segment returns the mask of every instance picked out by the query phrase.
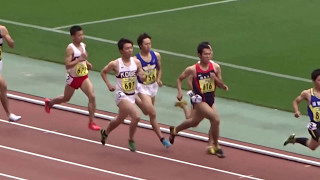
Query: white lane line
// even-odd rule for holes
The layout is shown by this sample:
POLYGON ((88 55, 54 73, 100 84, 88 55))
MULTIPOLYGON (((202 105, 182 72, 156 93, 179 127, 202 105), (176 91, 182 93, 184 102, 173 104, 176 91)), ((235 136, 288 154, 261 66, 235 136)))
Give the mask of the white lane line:
MULTIPOLYGON (((293 156, 278 153, 261 149, 251 147, 225 141, 219 140, 220 144, 225 146, 242 150, 257 153, 264 155, 267 155, 273 157, 297 162, 315 166, 320 167, 320 162, 318 162, 293 156)), ((9 98, 17 100, 44 106, 44 101, 37 100, 21 96, 10 94, 6 94, 9 98)), ((90 112, 83 110, 79 109, 61 105, 54 105, 53 107, 57 109, 67 111, 84 115, 88 116, 90 112)), ((178 135, 184 137, 201 141, 208 142, 208 137, 206 137, 189 133, 183 132, 179 132, 178 135)), ((114 117, 98 113, 95 113, 95 117, 111 121, 114 117)), ((152 126, 148 124, 138 122, 138 127, 144 128, 152 130, 152 126)), ((160 127, 161 132, 168 133, 170 133, 169 129, 167 128, 160 127)), ((124 122, 126 124, 130 124, 130 120, 125 119, 124 122)))
MULTIPOLYGON (((218 63, 223 66, 224 66, 236 69, 263 74, 271 76, 283 78, 288 79, 305 82, 313 82, 309 79, 304 78, 288 75, 266 71, 248 67, 233 64, 216 61, 218 63)), ((45 27, 17 22, 8 20, 0 19, 0 22, 2 22, 19 26, 27 27, 41 30, 46 31, 52 32, 69 35, 69 32, 54 29, 45 27)), ((167 51, 165 50, 155 49, 154 50, 164 54, 180 57, 188 59, 196 60, 200 59, 198 57, 167 51)), ((117 41, 110 40, 92 36, 84 35, 85 38, 93 40, 110 44, 117 44, 117 41)), ((136 45, 134 45, 135 48, 140 48, 136 45)))
MULTIPOLYGON (((257 180, 261 180, 261 179, 236 173, 224 170, 214 168, 197 164, 179 160, 162 156, 157 155, 140 151, 136 151, 136 153, 141 154, 148 156, 166 160, 174 162, 204 169, 210 170, 227 174, 240 177, 257 180)), ((61 136, 79 140, 92 143, 101 145, 101 142, 95 141, 92 140, 79 137, 66 134, 53 131, 23 124, 17 123, 8 122, 8 121, 0 119, 0 122, 9 123, 13 125, 19 126, 35 130, 43 132, 49 132, 53 134, 61 136)), ((118 146, 107 144, 106 145, 106 146, 127 151, 129 151, 129 149, 118 146)), ((47 159, 52 158, 48 156, 44 157, 44 158, 48 157, 47 159)), ((63 160, 56 160, 59 161, 65 161, 63 160)), ((55 158, 51 159, 53 160, 57 159, 55 158)), ((3 146, 1 145, 0 145, 1 148, 3 146)), ((20 150, 19 152, 22 151, 24 150, 20 150)), ((66 163, 69 161, 64 162, 66 163)), ((69 164, 71 164, 72 163, 67 163, 69 164)), ((39 156, 40 157, 44 155, 39 156)), ((94 169, 95 170, 98 168, 94 169)))
MULTIPOLYGON (((23 178, 22 178, 10 175, 2 173, 0 173, 0 176, 1 176, 13 179, 20 180, 28 180, 23 178)), ((2 178, 0 178, 0 179, 1 179, 2 178)))
POLYGON ((9 150, 26 154, 38 157, 47 159, 64 163, 72 165, 89 169, 102 172, 105 173, 111 174, 128 178, 133 179, 140 180, 144 180, 144 179, 136 177, 123 174, 98 168, 77 163, 56 158, 55 158, 48 156, 35 153, 23 150, 10 147, 2 145, 0 145, 0 149, 1 148, 9 150))
MULTIPOLYGON (((91 21, 82 23, 78 23, 76 24, 82 26, 84 25, 95 24, 114 21, 120 20, 133 18, 147 16, 157 14, 161 14, 171 12, 179 11, 183 10, 196 8, 206 6, 214 5, 218 4, 222 4, 236 1, 240 1, 238 0, 225 0, 223 1, 213 2, 201 4, 196 5, 188 6, 177 8, 164 10, 152 12, 145 13, 133 15, 127 16, 118 17, 114 18, 99 20, 95 21, 91 21)), ((58 29, 69 28, 73 25, 76 25, 74 24, 69 24, 71 25, 67 25, 51 28, 54 29, 58 29)))

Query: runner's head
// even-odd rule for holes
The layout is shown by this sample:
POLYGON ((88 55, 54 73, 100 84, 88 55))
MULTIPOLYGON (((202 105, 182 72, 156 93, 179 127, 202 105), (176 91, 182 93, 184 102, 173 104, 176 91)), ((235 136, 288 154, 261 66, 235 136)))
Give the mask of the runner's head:
POLYGON ((150 36, 146 33, 144 33, 140 35, 139 36, 137 40, 138 45, 141 50, 143 51, 147 51, 147 52, 151 50, 151 36, 150 36))
POLYGON ((127 57, 131 57, 133 50, 133 42, 130 40, 125 38, 121 38, 118 42, 118 48, 119 50, 122 55, 123 56, 129 58, 127 57))
POLYGON ((70 35, 72 36, 73 42, 77 43, 81 43, 83 40, 83 31, 81 27, 77 25, 73 26, 70 28, 70 35))

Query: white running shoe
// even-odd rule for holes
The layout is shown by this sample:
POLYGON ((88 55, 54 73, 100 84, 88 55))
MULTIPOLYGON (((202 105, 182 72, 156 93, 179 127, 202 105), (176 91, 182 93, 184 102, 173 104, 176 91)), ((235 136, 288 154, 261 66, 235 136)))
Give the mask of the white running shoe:
POLYGON ((9 117, 9 121, 14 122, 16 122, 20 120, 21 118, 21 116, 18 116, 12 113, 10 113, 9 117))

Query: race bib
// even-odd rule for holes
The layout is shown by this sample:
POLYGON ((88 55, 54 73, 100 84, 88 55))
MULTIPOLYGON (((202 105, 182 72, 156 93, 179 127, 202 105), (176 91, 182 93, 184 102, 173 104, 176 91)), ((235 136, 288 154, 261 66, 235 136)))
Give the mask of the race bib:
POLYGON ((86 63, 79 63, 81 64, 77 64, 76 67, 76 75, 79 76, 84 76, 88 74, 87 66, 86 63))
POLYGON ((320 107, 314 107, 312 111, 313 113, 313 118, 315 122, 319 122, 320 120, 320 107))
POLYGON ((208 78, 204 79, 200 79, 199 82, 200 88, 202 93, 204 93, 213 92, 215 89, 215 85, 211 78, 208 78))
POLYGON ((134 91, 136 87, 136 77, 130 77, 126 78, 123 78, 122 81, 122 87, 123 91, 127 93, 130 92, 134 91))
POLYGON ((157 78, 157 69, 152 69, 144 72, 146 72, 146 79, 144 83, 145 84, 151 84, 155 82, 157 78))

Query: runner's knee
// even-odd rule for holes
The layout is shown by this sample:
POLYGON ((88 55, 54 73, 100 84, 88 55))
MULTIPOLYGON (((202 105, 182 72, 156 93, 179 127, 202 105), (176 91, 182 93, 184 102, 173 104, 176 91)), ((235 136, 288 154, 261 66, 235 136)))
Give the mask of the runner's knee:
POLYGON ((63 100, 64 98, 64 102, 69 102, 71 98, 72 97, 68 97, 64 96, 63 100))
POLYGON ((197 127, 198 126, 200 122, 196 122, 192 121, 190 123, 191 127, 197 127))
POLYGON ((95 94, 90 95, 88 98, 90 103, 91 102, 95 102, 95 94))

